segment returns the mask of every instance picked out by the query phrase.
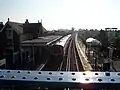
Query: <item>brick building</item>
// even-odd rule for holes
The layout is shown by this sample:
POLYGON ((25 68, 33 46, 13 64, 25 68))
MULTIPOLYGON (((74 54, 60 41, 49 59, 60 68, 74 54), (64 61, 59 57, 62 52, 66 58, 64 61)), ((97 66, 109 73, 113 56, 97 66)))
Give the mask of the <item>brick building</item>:
POLYGON ((7 44, 6 53, 6 62, 7 60, 6 64, 7 68, 11 68, 11 67, 15 69, 20 68, 21 64, 23 64, 23 58, 24 60, 23 53, 27 52, 23 49, 22 49, 21 45, 22 41, 33 39, 37 38, 39 36, 43 36, 45 31, 46 31, 44 27, 43 28, 42 23, 38 22, 39 23, 29 23, 28 19, 26 19, 25 23, 21 23, 13 22, 8 19, 8 20, 2 29, 3 32, 5 32, 7 44))
POLYGON ((3 26, 4 28, 3 22, 0 22, 0 68, 4 68, 5 66, 6 61, 5 58, 5 52, 7 43, 6 40, 6 36, 4 31, 2 31, 3 26))

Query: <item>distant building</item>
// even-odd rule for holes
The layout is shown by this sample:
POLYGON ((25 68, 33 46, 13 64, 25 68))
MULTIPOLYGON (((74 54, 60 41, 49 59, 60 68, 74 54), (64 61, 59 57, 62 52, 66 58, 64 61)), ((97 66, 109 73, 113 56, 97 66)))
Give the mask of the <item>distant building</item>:
POLYGON ((29 23, 28 19, 26 19, 25 23, 23 23, 11 22, 8 18, 8 20, 5 25, 2 29, 3 32, 4 30, 7 40, 7 46, 6 50, 7 66, 8 68, 13 67, 17 68, 15 67, 20 66, 20 65, 22 61, 23 57, 22 53, 23 55, 24 51, 21 46, 22 41, 33 39, 38 38, 36 37, 42 36, 45 34, 43 33, 47 31, 46 30, 42 25, 42 23, 29 23))

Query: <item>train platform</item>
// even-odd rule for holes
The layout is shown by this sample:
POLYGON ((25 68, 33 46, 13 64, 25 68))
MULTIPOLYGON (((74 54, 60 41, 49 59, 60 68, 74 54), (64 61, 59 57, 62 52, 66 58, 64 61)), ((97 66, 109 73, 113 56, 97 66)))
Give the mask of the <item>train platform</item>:
POLYGON ((22 44, 22 46, 30 46, 34 44, 34 46, 44 46, 48 45, 57 40, 63 37, 64 36, 54 35, 50 35, 52 36, 39 37, 35 39, 23 41, 22 44))
MULTIPOLYGON (((78 53, 81 60, 81 61, 84 71, 92 71, 93 69, 88 59, 88 57, 86 56, 86 54, 85 54, 85 47, 84 44, 82 44, 82 41, 79 40, 78 42, 76 37, 76 46, 77 46, 78 53)), ((77 37, 77 36, 76 36, 77 37)))

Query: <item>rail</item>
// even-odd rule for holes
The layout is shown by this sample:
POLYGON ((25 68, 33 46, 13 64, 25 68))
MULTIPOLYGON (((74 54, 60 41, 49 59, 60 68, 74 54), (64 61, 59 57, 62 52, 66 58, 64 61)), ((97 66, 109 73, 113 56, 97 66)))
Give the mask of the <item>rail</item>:
POLYGON ((78 72, 82 70, 81 66, 81 62, 79 60, 78 54, 76 50, 75 39, 75 35, 74 33, 71 37, 71 41, 70 39, 68 47, 67 53, 68 51, 67 55, 66 64, 66 70, 64 71, 78 71, 78 72))
POLYGON ((47 64, 48 60, 47 60, 39 66, 36 70, 42 71, 46 64, 47 64))
POLYGON ((73 51, 75 59, 76 69, 78 72, 80 71, 79 66, 79 64, 77 64, 81 62, 78 62, 78 61, 76 48, 75 44, 74 42, 73 51))
POLYGON ((72 43, 72 38, 71 38, 68 49, 67 57, 66 61, 67 59, 66 66, 66 71, 70 71, 70 65, 71 55, 72 43))

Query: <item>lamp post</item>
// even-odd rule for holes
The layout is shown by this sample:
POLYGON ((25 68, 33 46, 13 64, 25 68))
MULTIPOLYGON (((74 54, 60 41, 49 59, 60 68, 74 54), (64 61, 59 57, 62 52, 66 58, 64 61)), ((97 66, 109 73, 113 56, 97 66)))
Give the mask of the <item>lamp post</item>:
POLYGON ((111 44, 109 48, 108 46, 109 52, 109 57, 108 62, 110 65, 111 68, 113 64, 112 57, 114 49, 113 44, 111 44))
POLYGON ((108 59, 107 56, 105 60, 104 58, 104 62, 103 69, 105 71, 110 71, 111 68, 113 64, 112 60, 112 56, 114 48, 112 44, 111 44, 109 48, 108 46, 109 52, 108 59))

